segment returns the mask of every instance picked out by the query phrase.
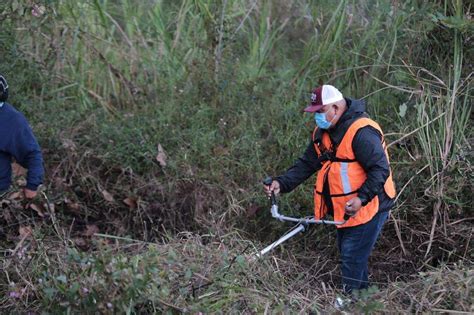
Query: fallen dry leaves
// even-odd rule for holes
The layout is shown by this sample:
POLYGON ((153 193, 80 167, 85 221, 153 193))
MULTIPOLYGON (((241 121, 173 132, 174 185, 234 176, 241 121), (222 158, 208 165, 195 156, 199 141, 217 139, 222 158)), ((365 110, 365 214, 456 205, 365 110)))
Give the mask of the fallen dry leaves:
POLYGON ((160 166, 164 167, 168 164, 166 163, 167 157, 161 145, 162 144, 158 144, 158 153, 156 157, 156 159, 160 165, 160 166))
POLYGON ((128 197, 122 201, 122 202, 128 206, 132 209, 136 209, 138 205, 138 201, 137 198, 133 197, 128 197))
POLYGON ((107 191, 105 189, 101 191, 102 194, 105 200, 109 202, 114 202, 115 200, 112 194, 107 191))

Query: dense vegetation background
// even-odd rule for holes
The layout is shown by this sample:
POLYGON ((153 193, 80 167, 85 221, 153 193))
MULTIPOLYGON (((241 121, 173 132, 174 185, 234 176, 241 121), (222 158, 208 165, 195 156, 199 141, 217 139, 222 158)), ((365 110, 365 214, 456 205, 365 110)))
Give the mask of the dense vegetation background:
MULTIPOLYGON (((1 251, 0 308, 4 312, 142 313, 159 312, 332 312, 340 281, 334 229, 319 226, 272 252, 272 257, 257 261, 247 259, 257 250, 292 227, 272 220, 260 185, 264 176, 282 173, 303 152, 314 126, 312 116, 301 113, 312 88, 322 83, 334 84, 347 96, 366 99, 370 115, 381 124, 387 136, 398 193, 397 202, 371 260, 371 281, 376 285, 362 295, 353 310, 362 311, 420 312, 449 310, 473 312, 473 161, 472 96, 473 25, 469 1, 366 0, 362 1, 251 0, 137 1, 7 0, 0 3, 0 72, 9 79, 11 103, 27 115, 43 149, 47 173, 42 195, 29 205, 15 192, 2 203, 0 234, 1 251)), ((281 212, 303 216, 312 213, 311 180, 280 200, 281 212)))

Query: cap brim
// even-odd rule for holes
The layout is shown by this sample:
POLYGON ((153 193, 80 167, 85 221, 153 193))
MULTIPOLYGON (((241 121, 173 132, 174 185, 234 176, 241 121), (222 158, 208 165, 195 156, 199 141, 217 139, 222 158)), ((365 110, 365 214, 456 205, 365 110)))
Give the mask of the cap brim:
POLYGON ((304 111, 305 112, 315 112, 321 109, 324 105, 320 104, 321 105, 311 105, 305 108, 304 111))

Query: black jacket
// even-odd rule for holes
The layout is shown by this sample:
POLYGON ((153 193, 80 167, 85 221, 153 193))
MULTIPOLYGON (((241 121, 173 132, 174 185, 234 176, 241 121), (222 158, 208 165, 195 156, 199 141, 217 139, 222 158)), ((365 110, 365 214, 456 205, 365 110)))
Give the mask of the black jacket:
MULTIPOLYGON (((393 206, 394 200, 387 196, 383 188, 385 182, 389 175, 390 169, 381 140, 381 134, 374 127, 368 126, 360 129, 356 134, 353 140, 352 147, 357 161, 361 164, 367 175, 367 179, 358 191, 358 196, 364 205, 371 201, 377 194, 379 198, 379 211, 387 211, 393 206)), ((314 147, 313 139, 312 138, 304 153, 286 173, 275 178, 280 184, 280 188, 282 193, 290 192, 322 167, 314 147)), ((365 103, 361 100, 354 100, 346 98, 348 108, 341 117, 335 127, 328 130, 329 131, 318 130, 315 141, 321 140, 322 132, 329 132, 332 143, 340 143, 345 133, 351 124, 357 119, 363 117, 368 117, 365 111, 365 103)))

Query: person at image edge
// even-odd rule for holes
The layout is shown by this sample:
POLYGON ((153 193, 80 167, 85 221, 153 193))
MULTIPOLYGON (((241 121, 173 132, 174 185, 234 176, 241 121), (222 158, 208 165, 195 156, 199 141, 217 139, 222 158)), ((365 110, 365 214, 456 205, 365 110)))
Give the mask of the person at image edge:
POLYGON ((42 153, 39 145, 26 118, 11 105, 7 103, 9 88, 6 80, 0 73, 0 198, 4 196, 10 189, 12 178, 12 169, 11 164, 13 159, 28 171, 26 179, 26 186, 22 189, 26 198, 31 199, 37 195, 38 186, 42 184, 44 173, 42 153))

